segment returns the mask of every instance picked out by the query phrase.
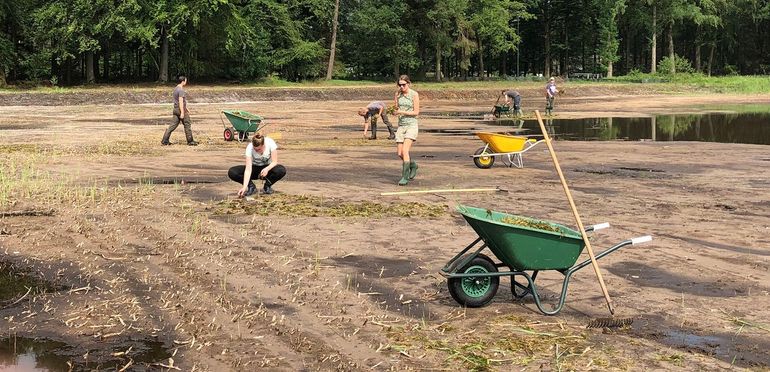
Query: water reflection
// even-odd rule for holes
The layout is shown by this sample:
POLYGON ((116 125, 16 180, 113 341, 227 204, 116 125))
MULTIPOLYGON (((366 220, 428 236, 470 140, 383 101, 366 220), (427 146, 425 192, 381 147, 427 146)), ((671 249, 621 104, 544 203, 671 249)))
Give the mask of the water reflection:
MULTIPOLYGON (((709 113, 707 114, 678 114, 639 118, 546 119, 545 123, 551 135, 558 138, 572 140, 625 140, 680 141, 694 141, 757 144, 770 144, 770 114, 764 113, 709 113)), ((540 133, 539 124, 534 120, 501 120, 496 123, 521 134, 536 135, 540 133)))
POLYGON ((63 343, 47 340, 36 340, 32 339, 11 337, 0 342, 0 371, 8 370, 11 371, 37 371, 41 372, 56 371, 67 371, 70 369, 67 364, 68 358, 63 356, 57 355, 56 352, 61 352, 68 347, 63 343))

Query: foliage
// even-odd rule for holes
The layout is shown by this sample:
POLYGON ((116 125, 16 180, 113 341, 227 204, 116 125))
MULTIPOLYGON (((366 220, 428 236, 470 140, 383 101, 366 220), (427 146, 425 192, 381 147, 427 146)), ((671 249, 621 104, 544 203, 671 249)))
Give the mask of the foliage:
MULTIPOLYGON (((438 80, 478 80, 508 76, 519 70, 529 75, 604 71, 612 63, 614 75, 650 70, 650 36, 659 35, 656 56, 669 55, 652 63, 664 65, 659 71, 692 72, 692 64, 707 74, 756 74, 770 71, 770 2, 753 0, 585 0, 577 4, 567 0, 341 0, 334 76, 356 79, 392 80, 395 74, 406 73, 417 81, 433 76, 438 80), (669 34, 677 57, 670 61, 669 34), (652 23, 652 9, 656 9, 656 27, 652 23)), ((100 82, 167 80, 169 75, 186 72, 194 81, 213 80, 257 81, 273 75, 290 82, 322 77, 328 58, 334 0, 0 0, 0 83, 53 80, 65 85, 75 85, 94 78, 100 82)), ((648 77, 665 81, 665 76, 648 77)))
POLYGON ((671 64, 675 63, 675 71, 679 73, 694 73, 695 71, 690 62, 686 59, 678 55, 674 55, 674 61, 673 63, 671 58, 668 56, 663 57, 658 64, 658 73, 664 74, 668 74, 671 69, 671 64))

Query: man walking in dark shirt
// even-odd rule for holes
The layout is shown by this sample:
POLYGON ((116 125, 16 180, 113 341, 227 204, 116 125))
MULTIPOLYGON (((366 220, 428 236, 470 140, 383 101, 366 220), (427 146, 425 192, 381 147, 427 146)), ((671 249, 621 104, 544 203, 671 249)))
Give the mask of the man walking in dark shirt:
POLYGON ((170 134, 177 128, 180 122, 182 123, 184 128, 187 144, 191 146, 196 146, 198 143, 194 141, 191 129, 191 123, 188 109, 186 101, 186 93, 184 89, 187 83, 187 78, 181 74, 178 78, 178 83, 173 92, 173 111, 174 121, 169 126, 165 132, 161 144, 164 145, 169 145, 170 134))

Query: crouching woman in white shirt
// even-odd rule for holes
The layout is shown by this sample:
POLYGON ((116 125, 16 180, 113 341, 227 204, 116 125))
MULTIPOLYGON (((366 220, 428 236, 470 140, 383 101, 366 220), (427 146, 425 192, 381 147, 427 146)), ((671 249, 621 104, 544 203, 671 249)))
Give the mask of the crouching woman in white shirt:
POLYGON ((251 195, 258 191, 252 180, 259 179, 265 180, 264 187, 264 194, 273 194, 273 185, 286 175, 286 168, 278 163, 278 147, 276 143, 272 138, 263 136, 259 133, 255 133, 250 144, 247 146, 245 154, 245 165, 240 165, 231 167, 228 172, 229 179, 242 184, 242 188, 238 192, 238 197, 243 197, 251 195))

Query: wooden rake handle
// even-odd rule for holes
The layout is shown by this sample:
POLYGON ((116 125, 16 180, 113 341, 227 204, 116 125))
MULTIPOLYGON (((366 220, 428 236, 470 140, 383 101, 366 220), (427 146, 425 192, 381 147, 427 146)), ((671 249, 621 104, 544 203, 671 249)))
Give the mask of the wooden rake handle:
POLYGON ((599 267, 589 240, 580 217, 557 158, 541 116, 537 109, 535 113, 547 146, 566 195, 575 219, 579 230, 580 231, 592 264, 608 306, 610 313, 614 315, 614 309, 606 287, 599 267))

